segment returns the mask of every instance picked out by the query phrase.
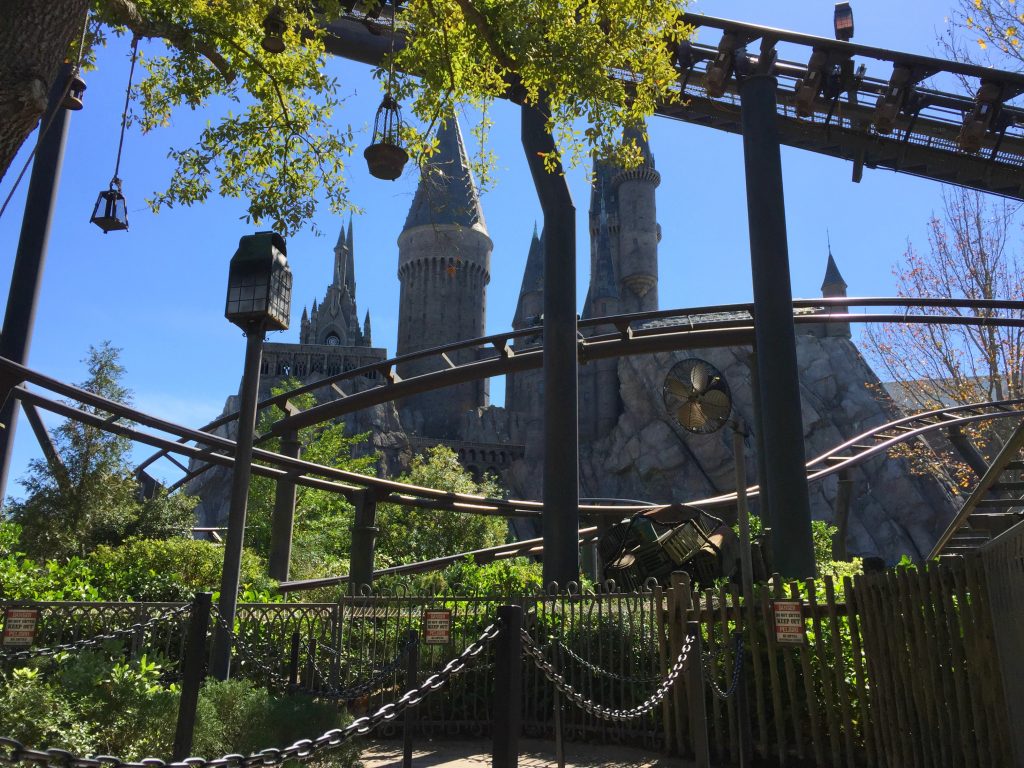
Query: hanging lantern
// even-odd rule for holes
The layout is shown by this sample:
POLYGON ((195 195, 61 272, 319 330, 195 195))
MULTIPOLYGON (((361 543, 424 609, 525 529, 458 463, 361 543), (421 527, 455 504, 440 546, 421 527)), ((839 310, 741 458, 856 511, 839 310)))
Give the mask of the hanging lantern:
POLYGON ((289 326, 292 282, 292 274, 287 262, 285 240, 277 233, 266 231, 244 236, 240 240, 238 247, 230 262, 225 318, 245 330, 257 326, 266 330, 287 330, 289 326))
POLYGON ((264 36, 261 42, 262 48, 269 53, 277 54, 283 52, 285 48, 283 37, 287 28, 283 12, 279 6, 275 5, 269 11, 263 22, 264 36))
POLYGON ((365 149, 364 154, 371 175, 382 180, 395 180, 400 176, 409 156, 401 145, 401 135, 402 123, 400 107, 390 93, 386 93, 383 100, 376 113, 372 143, 365 149))
POLYGON ((90 221, 102 229, 105 235, 111 231, 119 231, 128 229, 126 202, 121 190, 121 180, 115 177, 111 181, 109 189, 100 192, 98 196, 90 221))
POLYGON ((70 85, 62 103, 63 108, 73 111, 77 111, 82 109, 84 105, 83 98, 86 85, 79 72, 77 66, 71 78, 70 85))

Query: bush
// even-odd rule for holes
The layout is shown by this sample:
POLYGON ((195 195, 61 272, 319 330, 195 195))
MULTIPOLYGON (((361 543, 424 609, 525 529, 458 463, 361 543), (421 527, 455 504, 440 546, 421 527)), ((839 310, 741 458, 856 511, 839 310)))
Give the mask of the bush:
MULTIPOLYGON (((105 651, 90 651, 38 663, 44 666, 16 669, 0 678, 0 732, 34 748, 57 747, 79 754, 108 754, 131 760, 152 756, 167 758, 172 749, 180 692, 176 685, 165 687, 160 684, 161 664, 143 657, 135 661, 115 660, 121 653, 120 645, 112 642, 105 651)), ((304 738, 315 738, 328 729, 343 726, 350 716, 331 706, 302 695, 279 697, 244 680, 210 681, 201 688, 192 753, 212 758, 231 753, 247 754, 270 747, 284 747, 304 738)), ((359 752, 353 744, 347 744, 326 754, 326 760, 334 765, 354 766, 359 752)))

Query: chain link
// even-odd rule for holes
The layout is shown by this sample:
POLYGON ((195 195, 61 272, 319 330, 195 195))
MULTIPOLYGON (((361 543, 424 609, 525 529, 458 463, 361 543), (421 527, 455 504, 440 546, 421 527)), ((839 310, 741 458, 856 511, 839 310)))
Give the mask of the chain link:
POLYGON ((553 683, 557 690, 576 706, 601 719, 622 722, 640 717, 655 708, 665 697, 686 665, 695 637, 688 635, 685 639, 679 654, 671 668, 652 695, 641 704, 629 709, 614 709, 601 705, 586 698, 568 683, 552 664, 544 659, 544 652, 524 629, 521 633, 525 651, 549 681, 553 683))
POLYGON ((84 757, 56 748, 41 750, 32 749, 11 738, 0 737, 0 765, 14 765, 20 762, 29 762, 50 768, 265 768, 280 765, 290 760, 307 761, 321 753, 340 746, 354 736, 368 733, 381 723, 395 719, 406 709, 416 707, 432 692, 444 686, 451 677, 463 671, 471 660, 480 654, 500 632, 499 623, 493 623, 487 627, 481 635, 458 656, 449 661, 442 670, 430 676, 415 688, 405 691, 399 699, 384 705, 372 714, 357 719, 344 728, 332 729, 313 739, 304 739, 284 748, 269 748, 250 755, 230 754, 211 760, 195 757, 179 762, 168 762, 155 758, 148 758, 138 761, 124 761, 116 757, 104 756, 84 757))
POLYGON ((557 637, 552 637, 550 645, 544 646, 545 650, 553 645, 557 647, 573 660, 596 676, 603 677, 616 681, 637 684, 652 683, 660 680, 661 676, 632 676, 611 672, 583 658, 557 637))
MULTIPOLYGON (((289 690, 291 681, 286 677, 273 669, 266 661, 259 658, 253 649, 236 634, 234 630, 227 622, 216 606, 213 606, 213 615, 217 624, 229 637, 232 647, 237 650, 239 656, 243 661, 252 664, 255 668, 264 670, 271 686, 283 690, 289 690)), ((280 654, 278 653, 278 661, 280 661, 280 654)))
POLYGON ((190 610, 190 606, 186 605, 155 616, 144 622, 138 622, 128 627, 88 638, 60 645, 9 652, 0 652, 0 663, 24 661, 29 659, 43 657, 52 657, 61 653, 69 653, 81 651, 93 647, 97 647, 108 641, 123 639, 167 623, 190 610))
MULTIPOLYGON (((723 691, 714 678, 711 671, 711 654, 707 653, 703 655, 702 663, 705 679, 714 694, 719 698, 724 700, 730 698, 737 689, 744 660, 744 642, 742 634, 737 633, 734 637, 734 658, 732 678, 728 689, 723 691)), ((725 652, 725 645, 716 652, 716 659, 722 657, 725 652)))

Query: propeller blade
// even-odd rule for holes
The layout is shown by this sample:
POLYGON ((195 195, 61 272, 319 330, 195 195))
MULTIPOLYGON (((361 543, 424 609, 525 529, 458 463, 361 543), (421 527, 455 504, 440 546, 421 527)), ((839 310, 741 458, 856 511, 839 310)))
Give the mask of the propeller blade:
POLYGON ((691 370, 690 375, 690 379, 693 387, 698 393, 702 392, 707 388, 709 376, 709 371, 707 366, 700 362, 696 362, 691 370))
POLYGON ((677 411, 677 418, 683 427, 692 430, 699 430, 703 428, 707 420, 699 405, 694 402, 687 402, 677 411))

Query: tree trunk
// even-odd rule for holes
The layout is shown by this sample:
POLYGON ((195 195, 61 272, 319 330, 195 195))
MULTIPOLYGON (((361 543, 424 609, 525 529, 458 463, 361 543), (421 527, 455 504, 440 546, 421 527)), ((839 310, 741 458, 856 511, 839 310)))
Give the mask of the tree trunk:
POLYGON ((0 15, 0 181, 4 177, 19 149, 35 128, 46 107, 48 91, 72 43, 81 35, 89 0, 7 0, 0 15))

